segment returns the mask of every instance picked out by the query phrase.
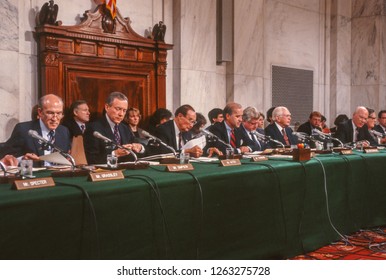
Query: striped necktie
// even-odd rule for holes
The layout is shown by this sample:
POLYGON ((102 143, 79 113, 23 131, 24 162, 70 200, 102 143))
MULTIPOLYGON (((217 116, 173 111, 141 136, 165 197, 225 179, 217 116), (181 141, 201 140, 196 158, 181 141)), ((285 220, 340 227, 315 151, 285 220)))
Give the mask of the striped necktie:
MULTIPOLYGON (((48 141, 53 144, 55 143, 55 132, 54 130, 50 130, 47 136, 48 137, 48 141)), ((52 152, 53 152, 53 148, 49 149, 48 150, 52 152)))
POLYGON ((234 129, 232 129, 230 133, 230 145, 234 148, 236 148, 236 141, 234 133, 234 129))

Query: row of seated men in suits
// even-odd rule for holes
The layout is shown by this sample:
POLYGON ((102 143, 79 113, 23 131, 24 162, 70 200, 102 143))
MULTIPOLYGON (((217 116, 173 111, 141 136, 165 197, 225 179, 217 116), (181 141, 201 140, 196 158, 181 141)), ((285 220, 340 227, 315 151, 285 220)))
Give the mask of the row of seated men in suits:
MULTIPOLYGON (((128 109, 129 102, 124 94, 117 92, 113 92, 107 98, 104 109, 105 113, 101 118, 93 122, 87 123, 90 114, 86 102, 74 103, 74 116, 83 114, 83 121, 75 123, 63 123, 69 127, 73 126, 81 129, 77 132, 84 134, 84 150, 89 164, 105 163, 107 154, 112 153, 118 156, 120 161, 132 160, 130 153, 127 148, 141 156, 150 154, 169 153, 168 149, 162 145, 149 145, 145 142, 135 141, 141 135, 134 133, 123 121, 128 109), (102 135, 120 144, 123 148, 110 147, 102 140, 94 137, 94 131, 98 131, 102 135), (81 128, 84 121, 86 128, 81 128)), ((38 112, 39 119, 17 124, 10 138, 5 144, 5 148, 1 151, 0 158, 8 154, 38 161, 40 156, 51 151, 42 149, 38 140, 28 136, 28 130, 34 130, 43 138, 54 141, 55 145, 64 151, 69 151, 71 144, 71 134, 76 136, 74 132, 70 133, 68 128, 60 123, 63 113, 63 101, 56 95, 51 94, 43 96, 39 101, 38 112)), ((197 146, 186 150, 193 157, 220 155, 224 154, 226 147, 230 146, 234 149, 234 153, 243 153, 261 150, 276 144, 259 141, 253 133, 258 127, 259 112, 253 107, 242 108, 240 104, 233 102, 226 105, 222 112, 224 120, 213 124, 208 128, 209 131, 228 145, 214 139, 203 149, 197 146)), ((179 152, 183 145, 193 137, 191 130, 196 122, 196 111, 189 105, 183 105, 176 110, 174 118, 158 126, 154 131, 155 136, 179 152)), ((373 141, 365 124, 368 118, 368 110, 363 107, 358 107, 353 114, 353 118, 338 127, 336 135, 344 143, 362 140, 368 140, 369 144, 376 145, 373 141)), ((296 145, 298 141, 290 127, 291 114, 287 108, 281 106, 275 108, 272 113, 273 122, 264 129, 264 134, 280 142, 284 145, 296 145)), ((308 123, 312 122, 312 115, 308 123)))

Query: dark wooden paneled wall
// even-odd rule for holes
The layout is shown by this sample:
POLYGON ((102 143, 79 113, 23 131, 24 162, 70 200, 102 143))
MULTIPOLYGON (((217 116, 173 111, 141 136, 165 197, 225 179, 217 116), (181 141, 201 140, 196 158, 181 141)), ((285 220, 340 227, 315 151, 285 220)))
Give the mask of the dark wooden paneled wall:
POLYGON ((134 32, 130 26, 129 20, 122 18, 119 11, 114 21, 106 12, 104 5, 100 5, 94 12, 86 11, 82 22, 75 26, 63 26, 59 23, 53 24, 44 23, 36 27, 36 35, 38 46, 39 95, 53 93, 62 97, 67 107, 75 100, 82 99, 87 101, 93 116, 100 115, 104 107, 104 100, 111 91, 119 91, 128 96, 129 106, 139 108, 144 120, 158 108, 166 106, 166 64, 167 50, 172 49, 172 45, 166 44, 162 41, 143 37, 134 32))

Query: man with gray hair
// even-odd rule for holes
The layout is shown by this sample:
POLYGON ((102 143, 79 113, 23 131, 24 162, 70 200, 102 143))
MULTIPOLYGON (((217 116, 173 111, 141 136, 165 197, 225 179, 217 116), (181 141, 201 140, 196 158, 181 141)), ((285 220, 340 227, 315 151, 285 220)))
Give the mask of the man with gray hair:
POLYGON ((88 124, 87 128, 84 135, 84 148, 88 164, 99 164, 106 163, 107 155, 111 153, 118 157, 119 161, 126 161, 133 160, 133 157, 127 149, 131 150, 136 153, 144 153, 145 151, 144 147, 138 143, 134 143, 134 136, 130 131, 128 126, 122 123, 128 108, 128 99, 122 92, 111 92, 105 102, 105 113, 101 118, 94 122, 88 124), (103 136, 113 141, 128 149, 117 148, 113 150, 114 147, 107 147, 104 141, 95 137, 93 132, 98 132, 103 136))
POLYGON ((344 143, 356 143, 360 142, 362 146, 376 146, 377 144, 376 142, 370 134, 366 125, 368 117, 368 110, 363 106, 358 106, 354 112, 352 118, 347 121, 340 124, 338 126, 335 136, 337 138, 344 143))
POLYGON ((259 123, 258 119, 259 121, 260 114, 255 107, 248 107, 243 110, 242 120, 242 124, 241 124, 239 129, 245 140, 246 144, 248 147, 250 152, 259 151, 261 151, 265 149, 267 145, 264 143, 259 141, 255 134, 257 130, 259 123))
POLYGON ((283 106, 279 106, 274 109, 272 113, 272 118, 273 122, 265 128, 265 134, 275 140, 279 141, 286 146, 295 145, 298 143, 297 139, 292 135, 293 131, 290 127, 291 117, 291 113, 287 108, 283 106))

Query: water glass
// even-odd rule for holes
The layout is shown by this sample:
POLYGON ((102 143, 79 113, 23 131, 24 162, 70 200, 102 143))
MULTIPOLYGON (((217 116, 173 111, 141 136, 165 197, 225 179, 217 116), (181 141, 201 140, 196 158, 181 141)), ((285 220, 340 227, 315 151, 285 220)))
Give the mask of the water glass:
POLYGON ((26 177, 33 177, 33 160, 29 160, 23 159, 20 164, 20 170, 21 176, 26 177))
POLYGON ((180 164, 188 164, 190 159, 190 154, 188 153, 180 153, 180 164))
POLYGON ((234 157, 234 149, 232 148, 226 148, 226 155, 225 153, 226 159, 233 159, 234 157))
POLYGON ((108 155, 107 156, 107 166, 110 168, 117 168, 118 164, 118 157, 114 155, 110 154, 108 155))

